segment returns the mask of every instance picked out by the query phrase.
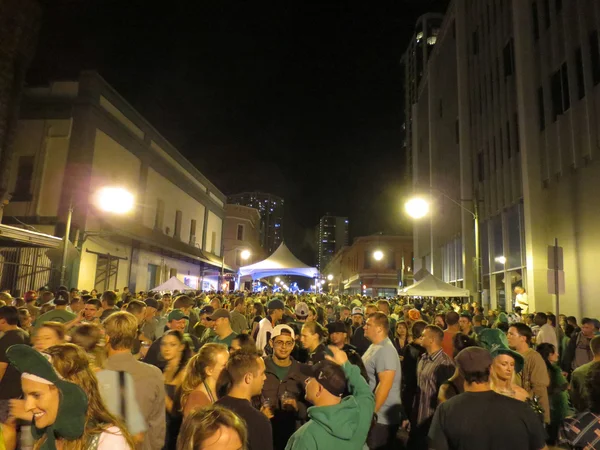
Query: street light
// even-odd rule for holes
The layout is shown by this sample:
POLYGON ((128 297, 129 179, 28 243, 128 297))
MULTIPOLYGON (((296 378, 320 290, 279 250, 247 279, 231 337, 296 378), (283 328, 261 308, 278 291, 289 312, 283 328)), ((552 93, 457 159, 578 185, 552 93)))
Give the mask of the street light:
POLYGON ((276 277, 275 280, 276 283, 280 283, 281 279, 278 277, 276 277))
POLYGON ((382 251, 378 250, 377 250, 373 253, 373 257, 376 261, 380 261, 383 259, 384 255, 382 251))
POLYGON ((429 210, 429 203, 424 198, 416 197, 409 200, 405 203, 405 209, 408 215, 413 218, 418 219, 423 217, 428 214, 429 210))
POLYGON ((243 250, 240 255, 242 260, 244 260, 244 261, 249 259, 251 255, 251 252, 248 250, 243 250))
POLYGON ((327 280, 332 281, 334 277, 332 274, 330 274, 327 276, 327 280))
POLYGON ((497 256, 499 257, 495 257, 495 262, 497 262, 503 265, 505 265, 507 261, 506 257, 502 256, 497 256))
MULTIPOLYGON (((101 211, 117 214, 124 214, 130 212, 134 207, 134 196, 124 188, 116 187, 103 187, 96 192, 95 197, 95 203, 101 211)), ((65 229, 65 235, 63 247, 60 276, 60 285, 64 285, 65 281, 69 238, 72 219, 72 215, 74 210, 73 202, 70 201, 65 229)))

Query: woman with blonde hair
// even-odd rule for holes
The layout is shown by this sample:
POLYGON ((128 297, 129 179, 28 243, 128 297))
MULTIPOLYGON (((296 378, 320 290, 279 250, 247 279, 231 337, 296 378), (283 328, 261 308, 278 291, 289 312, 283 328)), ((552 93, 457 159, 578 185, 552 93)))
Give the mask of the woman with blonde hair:
POLYGON ((7 350, 7 358, 21 374, 21 382, 25 400, 25 409, 33 416, 34 426, 32 431, 35 439, 34 450, 131 450, 135 448, 134 441, 121 421, 108 411, 100 395, 97 381, 84 351, 74 344, 62 344, 48 348, 46 352, 40 353, 25 345, 14 345, 7 350))
POLYGON ((229 357, 229 353, 226 347, 220 344, 212 343, 208 343, 203 346, 198 353, 190 359, 186 367, 185 374, 179 390, 180 404, 184 417, 186 417, 195 410, 213 404, 217 399, 217 383, 221 374, 224 369, 229 357))
POLYGON ((197 450, 201 449, 230 450, 246 450, 248 443, 247 431, 246 426, 243 420, 230 410, 217 406, 210 406, 195 411, 185 419, 181 428, 181 432, 177 441, 177 450, 197 450))

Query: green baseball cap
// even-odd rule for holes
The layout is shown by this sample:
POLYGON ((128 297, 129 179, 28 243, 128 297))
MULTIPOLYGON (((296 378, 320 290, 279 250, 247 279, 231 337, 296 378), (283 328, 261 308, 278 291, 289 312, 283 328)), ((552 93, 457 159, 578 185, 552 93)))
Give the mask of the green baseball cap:
POLYGON ((178 309, 174 309, 169 313, 168 318, 168 322, 170 322, 174 320, 189 319, 189 317, 182 311, 178 309))

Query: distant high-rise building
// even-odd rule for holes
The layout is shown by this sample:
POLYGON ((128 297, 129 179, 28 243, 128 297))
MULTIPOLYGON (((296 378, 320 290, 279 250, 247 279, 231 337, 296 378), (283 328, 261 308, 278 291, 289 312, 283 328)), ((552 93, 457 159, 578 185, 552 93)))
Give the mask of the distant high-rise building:
POLYGON ((283 240, 284 199, 278 196, 272 194, 260 192, 245 192, 229 196, 228 203, 245 206, 257 209, 261 214, 260 240, 261 246, 271 255, 279 246, 283 240))
POLYGON ((349 239, 349 221, 347 217, 342 217, 329 215, 325 215, 320 220, 318 228, 318 259, 317 266, 319 270, 324 269, 331 260, 337 251, 348 245, 349 239))
POLYGON ((414 34, 402 59, 404 70, 405 120, 403 126, 404 137, 403 144, 407 160, 406 169, 409 180, 412 172, 412 144, 413 134, 412 129, 413 115, 412 110, 413 106, 418 100, 419 85, 427 68, 427 64, 433 49, 437 41, 437 37, 444 18, 444 14, 433 13, 430 13, 420 16, 417 21, 414 34))

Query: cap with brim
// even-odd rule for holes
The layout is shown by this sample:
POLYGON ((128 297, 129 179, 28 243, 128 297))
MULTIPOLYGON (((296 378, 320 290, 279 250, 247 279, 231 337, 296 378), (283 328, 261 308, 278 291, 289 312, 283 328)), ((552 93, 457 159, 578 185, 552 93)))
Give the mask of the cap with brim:
POLYGON ((158 302, 156 299, 152 298, 148 298, 144 301, 147 307, 151 307, 157 309, 158 309, 158 302))
POLYGON ((286 331, 291 335, 292 339, 295 339, 295 334, 294 330, 288 325, 282 324, 274 327, 271 333, 271 339, 273 339, 283 334, 283 331, 286 331))
POLYGON ((56 386, 60 393, 59 405, 55 422, 47 427, 42 429, 37 428, 34 421, 32 431, 33 436, 37 441, 45 435, 46 438, 40 448, 42 450, 56 450, 55 438, 60 438, 68 440, 74 440, 79 438, 84 434, 88 403, 87 394, 76 384, 63 380, 56 371, 45 355, 26 345, 18 344, 12 346, 7 350, 6 355, 10 363, 20 372, 22 378, 45 384, 56 386))
POLYGON ((214 310, 214 312, 210 315, 209 319, 214 321, 220 318, 225 318, 230 319, 230 312, 223 308, 221 308, 214 310))
POLYGON ((341 397, 346 393, 346 379, 342 368, 338 365, 330 361, 322 361, 314 365, 303 365, 300 369, 305 376, 313 378, 334 396, 341 397))
POLYGON ((210 305, 204 305, 200 310, 200 314, 207 314, 211 315, 214 311, 214 307, 210 305))
POLYGON ((354 307, 352 310, 351 316, 352 315, 359 315, 364 316, 364 313, 362 308, 360 307, 354 307))
POLYGON ((167 320, 169 322, 175 320, 189 319, 189 317, 182 311, 178 309, 175 309, 169 313, 167 320))
POLYGON ((336 333, 336 332, 347 333, 347 329, 344 323, 340 321, 334 321, 336 322, 328 323, 326 326, 327 329, 329 334, 336 333))
POLYGON ((284 304, 281 300, 277 299, 272 299, 267 305, 267 309, 274 310, 279 309, 283 310, 285 309, 285 305, 284 304))
POLYGON ((455 361, 461 374, 469 373, 484 372, 491 366, 493 360, 490 352, 486 349, 479 347, 467 347, 459 352, 455 359, 455 361))
POLYGON ((304 302, 301 302, 296 305, 295 310, 295 315, 302 318, 307 317, 309 313, 309 309, 308 305, 304 302))
POLYGON ((488 350, 491 354, 493 358, 501 354, 512 356, 515 361, 515 370, 518 374, 523 368, 524 364, 524 360, 523 356, 509 348, 507 338, 503 331, 499 329, 486 328, 481 331, 479 335, 479 341, 482 347, 488 350))

